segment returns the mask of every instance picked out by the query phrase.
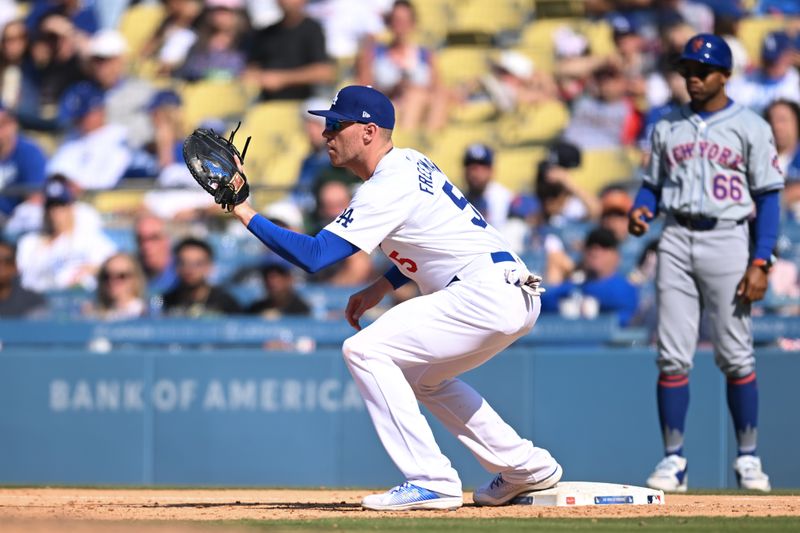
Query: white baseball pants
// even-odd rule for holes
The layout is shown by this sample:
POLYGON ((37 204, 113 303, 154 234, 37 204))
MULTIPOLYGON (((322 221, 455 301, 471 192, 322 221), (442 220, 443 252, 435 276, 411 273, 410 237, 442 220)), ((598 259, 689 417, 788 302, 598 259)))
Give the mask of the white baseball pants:
POLYGON ((344 342, 343 349, 345 361, 362 395, 381 442, 408 482, 447 495, 461 495, 462 486, 458 475, 435 441, 430 427, 420 410, 417 400, 423 403, 475 456, 484 468, 493 473, 502 472, 505 479, 513 483, 537 482, 551 474, 556 464, 549 452, 520 437, 472 387, 454 377, 480 365, 530 331, 539 315, 541 300, 504 281, 503 271, 512 263, 501 263, 487 266, 442 290, 401 303, 387 312, 372 324, 344 342))

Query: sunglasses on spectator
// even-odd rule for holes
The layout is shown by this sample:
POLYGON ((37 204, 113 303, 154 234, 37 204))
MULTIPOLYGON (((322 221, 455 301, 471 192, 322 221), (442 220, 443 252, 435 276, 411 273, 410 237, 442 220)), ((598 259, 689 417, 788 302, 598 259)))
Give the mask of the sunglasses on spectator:
POLYGON ((677 72, 683 77, 687 79, 694 77, 704 80, 712 73, 721 71, 720 69, 709 65, 697 64, 690 65, 683 63, 678 66, 677 72))
POLYGON ((103 281, 118 280, 125 280, 133 277, 132 272, 126 271, 108 271, 101 274, 101 278, 103 281))

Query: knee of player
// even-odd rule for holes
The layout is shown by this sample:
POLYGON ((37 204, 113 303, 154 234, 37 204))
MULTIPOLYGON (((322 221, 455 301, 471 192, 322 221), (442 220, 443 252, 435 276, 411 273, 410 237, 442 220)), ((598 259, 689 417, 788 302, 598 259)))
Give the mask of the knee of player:
POLYGON ((434 394, 439 391, 442 387, 443 382, 441 381, 435 383, 417 382, 413 382, 409 382, 417 398, 423 398, 434 394))
POLYGON ((739 365, 726 365, 721 367, 722 372, 724 373, 729 383, 730 382, 738 382, 749 379, 755 375, 755 366, 748 364, 743 364, 739 365))
POLYGON ((342 351, 345 362, 350 363, 358 359, 362 359, 365 353, 367 352, 365 344, 366 344, 358 334, 356 334, 348 338, 343 342, 342 351))

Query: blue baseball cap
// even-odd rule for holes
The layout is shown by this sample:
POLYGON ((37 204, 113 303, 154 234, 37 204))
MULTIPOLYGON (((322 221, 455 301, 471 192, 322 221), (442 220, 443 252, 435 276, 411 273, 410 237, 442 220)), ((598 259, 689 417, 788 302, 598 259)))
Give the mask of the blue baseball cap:
POLYGON ((76 199, 66 180, 62 177, 58 175, 54 175, 46 180, 44 186, 45 206, 71 204, 76 199))
POLYGON ((349 121, 364 123, 373 123, 382 128, 389 129, 394 129, 395 121, 395 110, 389 98, 379 91, 369 86, 362 86, 352 85, 341 89, 333 99, 330 109, 326 110, 308 110, 310 114, 323 117, 336 122, 349 121))
POLYGON ((488 166, 492 166, 493 162, 493 150, 488 146, 481 143, 475 143, 468 146, 463 157, 463 162, 464 166, 471 164, 480 164, 488 166))
POLYGON ((694 61, 722 69, 730 72, 733 66, 732 53, 730 47, 722 37, 713 34, 701 33, 691 38, 686 44, 680 57, 680 61, 694 61))
POLYGON ((64 122, 75 123, 88 114, 91 110, 104 105, 104 93, 100 88, 90 82, 84 81, 74 85, 67 91, 62 100, 59 111, 59 115, 64 122))
POLYGON ((147 106, 147 110, 151 112, 163 106, 182 106, 182 99, 174 90, 166 89, 155 92, 147 106))
POLYGON ((763 63, 769 64, 773 63, 785 53, 793 48, 793 43, 790 37, 784 31, 778 31, 767 34, 762 43, 761 59, 763 63))
POLYGON ((612 28, 614 38, 617 38, 638 33, 638 28, 634 20, 630 17, 620 13, 619 13, 610 18, 610 24, 612 28))

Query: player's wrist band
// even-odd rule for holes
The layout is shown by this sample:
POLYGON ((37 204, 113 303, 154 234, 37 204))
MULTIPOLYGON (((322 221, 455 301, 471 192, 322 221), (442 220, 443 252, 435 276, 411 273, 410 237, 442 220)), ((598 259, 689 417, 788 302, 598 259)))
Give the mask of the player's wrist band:
POLYGON ((772 265, 772 262, 762 258, 756 258, 751 261, 751 266, 756 266, 768 273, 772 265))

